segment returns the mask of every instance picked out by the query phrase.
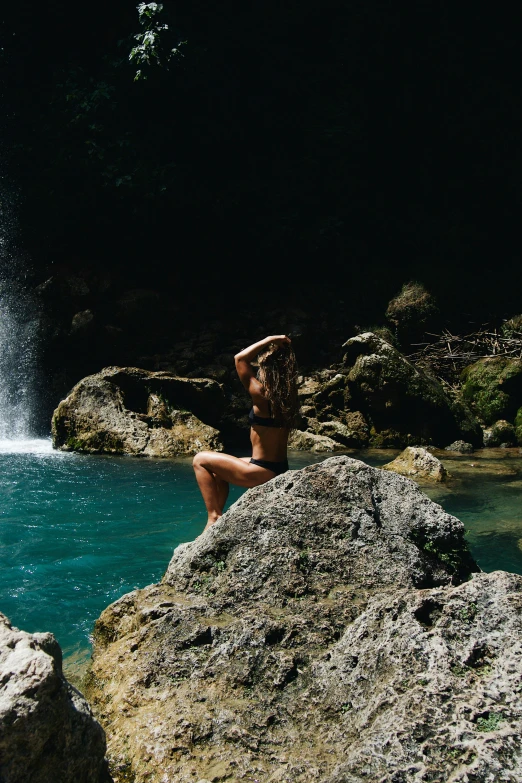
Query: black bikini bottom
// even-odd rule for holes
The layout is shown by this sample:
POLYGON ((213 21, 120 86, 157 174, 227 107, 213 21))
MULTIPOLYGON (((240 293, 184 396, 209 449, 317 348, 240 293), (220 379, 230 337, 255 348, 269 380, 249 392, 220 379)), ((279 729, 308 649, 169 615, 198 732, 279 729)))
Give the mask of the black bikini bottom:
POLYGON ((269 470, 273 472, 277 475, 279 475, 287 471, 289 468, 288 460, 280 462, 273 462, 264 460, 260 460, 251 458, 250 463, 261 467, 269 470))

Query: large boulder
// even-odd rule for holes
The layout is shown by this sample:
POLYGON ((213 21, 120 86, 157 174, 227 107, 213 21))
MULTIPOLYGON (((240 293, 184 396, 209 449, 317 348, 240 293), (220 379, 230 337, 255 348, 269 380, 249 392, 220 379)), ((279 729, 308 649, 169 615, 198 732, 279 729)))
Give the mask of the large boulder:
POLYGON ((465 546, 463 525, 430 500, 411 481, 342 455, 279 477, 244 494, 217 523, 194 541, 177 547, 162 583, 128 594, 106 609, 96 624, 93 662, 88 693, 106 730, 114 773, 138 783, 170 780, 185 783, 194 780, 322 781, 405 780, 412 763, 432 769, 431 748, 441 781, 460 764, 469 769, 513 759, 518 745, 512 745, 520 722, 518 685, 522 665, 515 652, 521 622, 517 601, 522 579, 464 583, 478 569, 465 546), (481 741, 481 725, 495 728, 489 745, 481 741), (458 690, 458 724, 452 707, 450 684, 458 690), (494 620, 508 611, 507 623, 500 632, 494 620), (443 758, 439 749, 450 734, 453 742, 443 758), (497 731, 500 711, 510 738, 497 731), (373 766, 379 773, 374 777, 365 771, 373 766))
POLYGON ((221 387, 214 380, 180 378, 164 372, 151 372, 135 368, 110 367, 80 381, 58 406, 53 415, 52 422, 53 445, 58 449, 97 453, 127 454, 137 456, 170 457, 182 454, 193 454, 203 449, 222 450, 222 444, 216 426, 223 412, 224 398, 221 387))
POLYGON ((30 634, 13 627, 4 615, 0 614, 0 780, 5 783, 106 783, 111 780, 105 759, 105 736, 101 727, 93 717, 87 702, 79 692, 64 679, 62 672, 62 657, 59 645, 50 633, 30 634))
POLYGON ((486 425, 490 425, 499 420, 513 421, 518 409, 522 404, 522 359, 503 357, 492 357, 481 359, 466 368, 462 374, 463 385, 462 390, 464 400, 469 404, 477 415, 486 425))
POLYGON ((462 438, 476 447, 482 445, 482 433, 479 423, 467 408, 450 397, 438 381, 418 369, 390 344, 371 333, 364 333, 350 339, 345 343, 344 370, 352 410, 360 410, 371 425, 370 446, 443 445, 462 438))

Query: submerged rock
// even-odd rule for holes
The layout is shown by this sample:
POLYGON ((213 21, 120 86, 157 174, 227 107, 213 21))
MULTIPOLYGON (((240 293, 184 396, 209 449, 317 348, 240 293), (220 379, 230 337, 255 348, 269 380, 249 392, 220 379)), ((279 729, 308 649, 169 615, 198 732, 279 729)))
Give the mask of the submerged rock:
POLYGON ((425 449, 420 447, 408 447, 391 462, 384 465, 382 469, 391 471, 410 478, 439 482, 444 482, 449 478, 449 474, 440 460, 425 449))
POLYGON ((13 627, 4 615, 0 614, 0 780, 5 783, 107 783, 111 780, 105 759, 105 737, 102 728, 95 720, 85 698, 63 678, 61 649, 51 633, 30 634, 13 627))
POLYGON ((218 430, 212 425, 218 422, 224 406, 223 391, 214 380, 180 378, 164 372, 150 372, 135 368, 110 367, 79 382, 55 410, 52 421, 53 444, 55 448, 93 453, 129 454, 135 456, 170 457, 182 454, 194 454, 204 449, 223 450, 218 430))
POLYGON ((106 731, 114 771, 138 783, 194 780, 333 781, 391 780, 395 769, 405 776, 412 763, 427 769, 435 762, 441 778, 461 764, 491 767, 498 746, 512 759, 518 747, 493 735, 497 746, 481 744, 477 721, 499 711, 496 695, 510 696, 502 705, 504 726, 519 726, 515 685, 522 667, 512 647, 509 670, 502 669, 508 637, 521 625, 518 610, 511 602, 522 579, 474 587, 475 583, 454 588, 478 569, 465 546, 463 525, 426 497, 413 482, 341 455, 281 476, 244 494, 214 526, 194 541, 177 547, 162 583, 126 595, 107 609, 96 623, 94 657, 88 691, 106 731), (448 683, 457 683, 459 722, 455 720, 448 683), (493 629, 495 617, 509 610, 508 623, 500 635, 493 629), (466 744, 477 737, 474 760, 466 744), (378 770, 377 778, 365 773, 368 768, 378 770), (450 736, 452 753, 444 746, 450 736))

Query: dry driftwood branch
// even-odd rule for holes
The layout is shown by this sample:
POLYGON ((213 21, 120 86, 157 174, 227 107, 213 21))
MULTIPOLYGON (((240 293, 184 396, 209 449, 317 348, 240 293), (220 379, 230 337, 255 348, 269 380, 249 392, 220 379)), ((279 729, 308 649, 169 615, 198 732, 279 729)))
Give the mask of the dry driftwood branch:
POLYGON ((453 389, 458 386, 460 374, 465 367, 482 358, 505 356, 511 358, 522 358, 522 331, 512 331, 508 337, 497 330, 484 328, 478 331, 463 335, 454 335, 447 329, 441 334, 428 334, 435 339, 430 342, 416 344, 420 349, 408 355, 408 359, 417 366, 436 376, 443 384, 453 389))

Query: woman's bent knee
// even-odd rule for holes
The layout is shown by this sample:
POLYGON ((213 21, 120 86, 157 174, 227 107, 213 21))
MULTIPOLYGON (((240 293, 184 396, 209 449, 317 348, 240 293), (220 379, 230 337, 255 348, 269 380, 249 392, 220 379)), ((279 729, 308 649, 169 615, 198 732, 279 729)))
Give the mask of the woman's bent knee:
POLYGON ((213 453, 209 451, 203 451, 196 454, 193 459, 193 463, 192 463, 194 467, 204 467, 208 464, 209 458, 213 453))

